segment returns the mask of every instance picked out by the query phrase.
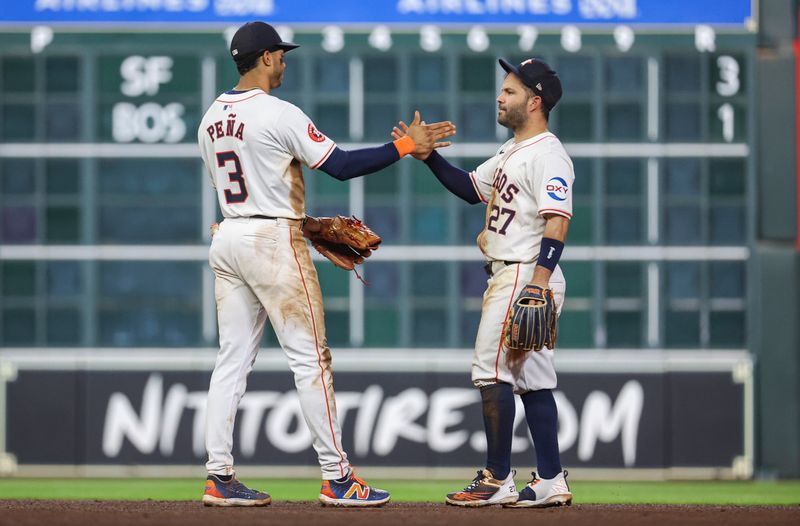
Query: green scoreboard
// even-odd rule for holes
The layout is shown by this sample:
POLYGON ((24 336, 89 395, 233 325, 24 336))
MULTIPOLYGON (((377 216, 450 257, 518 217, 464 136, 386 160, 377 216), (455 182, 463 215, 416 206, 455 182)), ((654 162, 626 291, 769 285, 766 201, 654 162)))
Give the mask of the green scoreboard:
MULTIPOLYGON (((569 285, 559 345, 579 349, 661 349, 748 350, 747 267, 754 233, 753 82, 756 27, 749 1, 661 2, 642 0, 441 1, 314 4, 310 2, 135 1, 125 2, 21 2, 0 16, 0 327, 0 344, 6 347, 213 347, 217 338, 212 279, 206 263, 209 224, 217 220, 216 200, 196 149, 197 125, 209 102, 238 82, 227 44, 238 24, 252 17, 274 21, 284 37, 302 46, 288 55, 284 85, 275 94, 300 106, 342 147, 388 142, 392 125, 419 109, 426 120, 451 119, 459 128, 453 146, 442 152, 465 169, 473 169, 509 137, 496 122, 496 96, 503 76, 497 57, 517 62, 536 55, 552 65, 561 78, 565 94, 549 122, 575 161, 575 209, 563 265, 569 285)), ((385 245, 366 266, 367 287, 323 261, 318 266, 325 297, 329 341, 335 347, 466 348, 473 346, 485 280, 475 238, 483 226, 484 210, 464 204, 444 191, 422 164, 407 159, 377 174, 345 183, 307 170, 307 209, 313 215, 356 213, 384 237, 385 245)))
MULTIPOLYGON (((553 126, 568 140, 587 142, 662 140, 666 141, 746 143, 749 60, 755 45, 755 34, 734 32, 708 35, 712 40, 704 45, 697 33, 635 33, 631 29, 625 42, 618 32, 574 33, 575 45, 557 31, 536 31, 529 37, 505 30, 480 31, 482 45, 475 51, 474 33, 446 29, 433 31, 439 40, 435 50, 425 51, 425 36, 409 29, 386 34, 387 44, 380 44, 368 30, 340 33, 342 49, 326 52, 326 36, 318 31, 290 31, 301 48, 288 57, 286 81, 278 94, 291 101, 323 109, 317 116, 343 138, 384 140, 386 129, 407 107, 429 107, 433 113, 456 110, 450 118, 463 121, 465 140, 496 139, 491 123, 493 102, 484 96, 495 92, 497 72, 493 65, 496 55, 515 59, 535 55, 555 63, 565 83, 564 110, 554 114, 553 126)), ((30 51, 28 32, 8 32, 0 35, 3 48, 3 142, 91 142, 170 144, 195 141, 195 129, 209 99, 237 82, 238 76, 228 53, 224 32, 75 32, 54 33, 54 42, 36 54, 30 51)))

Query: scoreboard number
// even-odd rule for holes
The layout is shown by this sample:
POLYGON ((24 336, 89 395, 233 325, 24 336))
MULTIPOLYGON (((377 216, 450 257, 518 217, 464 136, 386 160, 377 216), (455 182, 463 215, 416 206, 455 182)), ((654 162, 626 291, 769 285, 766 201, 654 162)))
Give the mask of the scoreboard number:
POLYGON ((538 37, 538 30, 533 26, 521 26, 517 28, 517 33, 519 36, 519 40, 518 45, 520 50, 526 52, 532 50, 538 37))
MULTIPOLYGON (((715 86, 717 94, 723 97, 733 97, 739 93, 741 88, 741 82, 740 78, 741 68, 738 60, 732 56, 728 55, 721 55, 716 58, 716 65, 718 69, 718 78, 715 86)), ((730 102, 725 102, 717 108, 717 117, 721 124, 722 139, 726 142, 733 142, 735 135, 735 121, 736 117, 734 107, 730 102)))
POLYGON ((424 51, 431 52, 437 52, 442 46, 442 39, 440 30, 437 26, 427 25, 420 28, 420 46, 424 51))
POLYGON ((716 85, 717 93, 722 96, 729 97, 736 95, 739 91, 740 87, 740 78, 739 80, 740 67, 738 62, 734 57, 727 55, 722 55, 717 58, 717 65, 719 69, 719 79, 716 85))
POLYGON ((635 33, 629 26, 617 26, 613 32, 616 45, 618 50, 622 52, 626 52, 630 50, 635 41, 635 33))
POLYGON ((485 30, 481 26, 476 26, 471 28, 467 36, 467 44, 470 49, 475 52, 482 52, 487 50, 490 45, 490 40, 485 30))
POLYGON ((580 29, 576 26, 572 25, 567 25, 562 28, 561 37, 561 44, 563 49, 571 53, 577 53, 582 48, 582 37, 580 29))
POLYGON ((733 107, 730 103, 725 103, 719 107, 717 111, 717 115, 722 123, 722 135, 725 142, 732 142, 734 138, 735 122, 735 113, 733 107))
POLYGON ((388 51, 392 46, 392 37, 390 29, 384 25, 377 25, 370 34, 368 41, 372 47, 381 51, 388 51))
POLYGON ((337 53, 343 49, 345 45, 345 36, 343 30, 337 26, 328 26, 322 29, 323 40, 321 45, 324 50, 330 53, 337 53))

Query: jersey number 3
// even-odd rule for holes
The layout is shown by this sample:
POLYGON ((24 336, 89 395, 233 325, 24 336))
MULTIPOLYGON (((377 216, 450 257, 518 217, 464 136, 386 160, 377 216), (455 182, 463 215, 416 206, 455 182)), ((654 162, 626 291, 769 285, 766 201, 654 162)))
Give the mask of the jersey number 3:
POLYGON ((224 192, 225 197, 228 204, 244 203, 248 197, 248 193, 243 174, 240 161, 238 155, 233 151, 225 151, 216 154, 217 161, 220 168, 224 168, 229 162, 233 162, 233 170, 228 172, 229 179, 231 183, 237 183, 239 188, 238 193, 234 193, 227 188, 224 192))

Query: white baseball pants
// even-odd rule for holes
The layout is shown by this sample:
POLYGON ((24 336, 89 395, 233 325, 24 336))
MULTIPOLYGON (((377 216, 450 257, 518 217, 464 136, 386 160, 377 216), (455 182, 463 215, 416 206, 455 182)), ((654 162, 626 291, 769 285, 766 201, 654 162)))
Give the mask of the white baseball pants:
MULTIPOLYGON (((521 289, 533 279, 536 263, 523 263, 507 265, 496 261, 493 265, 494 275, 487 280, 487 289, 484 293, 481 318, 476 339, 472 368, 472 380, 474 385, 478 387, 500 382, 511 384, 518 395, 529 391, 555 388, 557 384, 553 350, 545 348, 538 352, 517 353, 508 351, 503 344, 503 335, 513 302, 519 294, 521 289)), ((557 311, 559 315, 565 298, 566 283, 561 268, 557 266, 550 279, 549 285, 553 292, 557 311)))
POLYGON ((282 219, 232 218, 224 220, 213 238, 209 259, 214 272, 220 346, 208 393, 206 432, 206 445, 209 457, 206 467, 210 474, 233 474, 233 431, 238 405, 246 389, 247 378, 254 365, 265 323, 268 318, 289 361, 305 420, 314 438, 313 442, 322 470, 323 479, 334 479, 347 475, 349 464, 341 444, 341 434, 334 397, 330 351, 326 341, 322 298, 316 271, 300 228, 300 221, 282 219))

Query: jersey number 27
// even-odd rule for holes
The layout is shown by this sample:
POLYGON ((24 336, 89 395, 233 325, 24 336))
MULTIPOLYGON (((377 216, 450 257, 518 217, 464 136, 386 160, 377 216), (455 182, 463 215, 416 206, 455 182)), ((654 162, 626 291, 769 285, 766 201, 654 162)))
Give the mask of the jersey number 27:
POLYGON ((238 193, 234 193, 227 188, 224 192, 225 197, 228 204, 244 203, 248 197, 248 193, 243 175, 243 173, 238 155, 233 151, 226 151, 216 153, 218 167, 223 168, 231 161, 233 164, 233 170, 228 172, 229 179, 231 183, 237 183, 239 188, 238 193))
POLYGON ((515 216, 515 210, 507 208, 502 208, 496 205, 493 205, 487 223, 487 230, 498 233, 505 236, 508 227, 514 218, 515 216), (505 218, 503 223, 498 230, 496 224, 501 217, 505 218))

